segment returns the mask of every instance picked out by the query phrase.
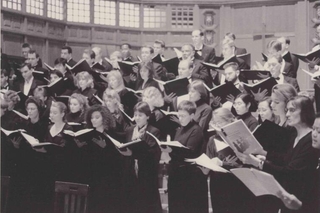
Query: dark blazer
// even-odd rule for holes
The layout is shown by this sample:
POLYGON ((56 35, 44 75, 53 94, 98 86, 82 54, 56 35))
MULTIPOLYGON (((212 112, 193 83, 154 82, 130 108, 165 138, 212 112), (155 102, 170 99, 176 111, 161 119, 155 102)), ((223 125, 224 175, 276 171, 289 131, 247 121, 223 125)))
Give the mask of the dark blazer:
POLYGON ((197 101, 196 106, 197 104, 197 108, 195 114, 194 119, 202 129, 205 133, 208 128, 208 126, 212 116, 212 109, 208 104, 203 101, 197 101))
POLYGON ((43 78, 45 78, 49 79, 50 78, 49 71, 46 69, 42 67, 38 66, 32 68, 36 71, 40 71, 43 72, 43 76, 42 74, 34 73, 33 72, 33 76, 37 79, 41 81, 45 84, 48 82, 43 78))
MULTIPOLYGON (((158 167, 160 159, 161 151, 154 138, 147 134, 144 134, 142 137, 143 143, 147 143, 149 147, 148 151, 141 152, 133 150, 131 157, 126 157, 127 159, 126 165, 129 166, 124 173, 128 172, 132 173, 125 177, 127 178, 131 176, 133 180, 129 180, 132 184, 137 177, 136 183, 133 187, 134 191, 126 191, 131 189, 129 188, 125 188, 126 193, 124 194, 131 195, 126 192, 133 193, 135 200, 134 206, 126 205, 125 209, 126 208, 130 209, 130 212, 148 213, 151 212, 160 213, 162 212, 161 205, 160 197, 158 189, 158 167), (138 159, 138 177, 135 176, 134 165, 134 159, 138 159), (128 160, 130 162, 128 165, 128 160)), ((160 136, 160 131, 154 127, 148 124, 145 130, 155 135, 158 139, 160 136)), ((127 129, 126 133, 126 141, 132 141, 132 137, 135 125, 127 129)), ((127 196, 132 200, 132 197, 127 196)))
POLYGON ((292 64, 285 61, 285 66, 283 71, 283 75, 294 78, 295 74, 294 76, 293 67, 293 66, 292 64))
MULTIPOLYGON (((289 193, 293 194, 304 203, 304 200, 308 198, 309 194, 314 186, 312 180, 312 175, 316 169, 318 162, 319 154, 317 150, 312 147, 312 136, 311 132, 301 138, 295 147, 293 148, 295 137, 292 136, 291 145, 286 155, 279 156, 279 159, 273 159, 273 161, 282 162, 275 164, 267 159, 264 163, 263 170, 268 173, 273 174, 280 183, 289 193)), ((296 211, 299 212, 305 212, 303 211, 296 211)))
POLYGON ((299 87, 297 79, 291 77, 285 76, 284 77, 284 83, 286 83, 290 84, 295 88, 297 92, 300 92, 300 87, 299 87))
POLYGON ((70 67, 74 67, 72 66, 76 65, 77 62, 75 60, 74 61, 72 57, 67 63, 70 67))
POLYGON ((240 116, 239 117, 240 120, 241 118, 250 130, 251 131, 252 131, 258 126, 258 122, 256 118, 250 113, 252 112, 249 112, 244 114, 240 116))
POLYGON ((295 78, 297 77, 297 71, 299 67, 299 60, 296 56, 289 52, 286 52, 288 53, 284 55, 283 58, 285 61, 291 64, 292 64, 292 77, 295 78))
POLYGON ((198 79, 204 81, 207 85, 207 86, 211 88, 212 86, 212 80, 208 69, 202 64, 200 60, 196 59, 194 59, 193 64, 193 70, 191 75, 191 79, 194 80, 198 79))
MULTIPOLYGON (((41 81, 35 78, 34 77, 31 87, 27 96, 31 96, 32 95, 33 97, 33 92, 36 87, 40 85, 44 85, 45 84, 41 81)), ((17 83, 15 87, 15 91, 21 91, 23 94, 24 86, 24 82, 25 84, 24 78, 23 80, 17 83)))
POLYGON ((215 49, 206 45, 203 45, 203 47, 201 51, 202 55, 200 56, 199 54, 195 53, 195 58, 199 59, 199 60, 211 63, 213 63, 215 56, 215 49))
POLYGON ((244 48, 241 48, 235 47, 235 55, 240 55, 248 53, 246 52, 248 51, 244 48))

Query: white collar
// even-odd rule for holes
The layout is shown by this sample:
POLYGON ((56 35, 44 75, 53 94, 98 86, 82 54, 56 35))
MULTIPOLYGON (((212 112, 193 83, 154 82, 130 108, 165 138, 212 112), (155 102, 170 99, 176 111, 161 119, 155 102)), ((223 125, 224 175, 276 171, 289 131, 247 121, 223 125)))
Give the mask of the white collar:
POLYGON ((286 51, 282 53, 282 57, 286 55, 289 51, 287 49, 286 51))
POLYGON ((283 59, 281 66, 280 73, 282 74, 284 70, 285 66, 285 61, 283 59))
POLYGON ((195 51, 199 51, 203 49, 204 45, 203 42, 200 47, 201 48, 196 48, 195 46, 195 51))

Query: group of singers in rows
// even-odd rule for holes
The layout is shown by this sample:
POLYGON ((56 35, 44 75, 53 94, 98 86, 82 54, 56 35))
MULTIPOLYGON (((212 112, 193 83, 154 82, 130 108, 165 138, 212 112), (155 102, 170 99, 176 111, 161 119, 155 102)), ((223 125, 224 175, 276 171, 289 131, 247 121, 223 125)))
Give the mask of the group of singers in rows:
MULTIPOLYGON (((217 63, 214 49, 203 44, 203 34, 199 29, 192 32, 193 44, 186 44, 181 47, 182 55, 178 68, 178 76, 174 75, 160 64, 151 61, 154 54, 160 54, 163 58, 164 41, 156 41, 153 47, 144 45, 141 49, 141 63, 134 67, 131 76, 124 76, 118 65, 117 61, 134 61, 129 44, 123 44, 120 51, 113 52, 108 63, 101 55, 101 49, 97 47, 84 51, 83 56, 91 66, 95 61, 105 67, 106 77, 105 82, 95 82, 91 74, 85 70, 74 75, 67 67, 77 64, 72 58, 72 49, 66 46, 61 49, 61 58, 55 60, 54 69, 49 71, 39 66, 40 56, 26 44, 21 48, 26 59, 17 74, 7 69, 1 70, 1 127, 6 130, 24 129, 27 133, 42 142, 49 142, 59 145, 60 149, 47 146, 33 148, 21 137, 10 138, 1 132, 1 155, 2 175, 11 175, 11 198, 7 212, 51 212, 55 181, 83 183, 90 185, 89 212, 124 212, 151 213, 162 212, 158 183, 159 165, 160 160, 168 160, 168 208, 170 213, 195 213, 208 212, 208 192, 210 193, 212 212, 279 212, 319 212, 319 176, 318 166, 320 143, 320 115, 316 113, 314 101, 319 99, 319 94, 313 97, 299 91, 299 86, 296 79, 299 63, 291 54, 290 61, 286 61, 284 56, 288 54, 289 39, 281 38, 270 42, 267 47, 269 57, 264 66, 279 83, 272 88, 271 98, 262 93, 248 94, 243 88, 242 82, 246 82, 241 73, 241 69, 250 69, 249 65, 239 58, 237 62, 226 63, 223 68, 224 74, 208 68, 202 62, 217 63), (255 197, 243 183, 230 173, 222 173, 209 171, 204 168, 186 163, 184 158, 195 158, 205 153, 211 158, 218 156, 214 141, 219 135, 209 136, 207 129, 213 126, 222 127, 241 118, 252 132, 262 122, 266 120, 274 122, 288 131, 288 141, 266 149, 262 153, 246 154, 236 152, 237 158, 226 158, 217 163, 225 168, 252 167, 272 174, 288 192, 279 194, 280 199, 270 196, 255 197), (182 100, 173 93, 167 94, 157 80, 166 80, 189 77, 188 96, 182 100), (204 86, 213 87, 230 81, 242 92, 236 97, 230 97, 226 103, 221 105, 219 97, 213 97, 204 86), (70 96, 65 103, 56 100, 56 96, 40 85, 49 84, 44 79, 37 76, 35 70, 45 72, 50 83, 62 77, 67 85, 61 95, 70 96), (124 143, 140 139, 149 146, 148 150, 117 149, 108 136, 112 137, 124 143), (94 128, 94 134, 85 141, 71 139, 64 134, 65 130, 77 131, 85 128, 94 128), (174 140, 189 148, 189 152, 158 146, 155 139, 145 132, 150 132, 161 141, 174 140), (179 114, 170 118, 177 124, 175 129, 165 128, 156 123, 166 115, 160 111, 175 111, 179 114), (142 94, 133 96, 131 90, 142 90, 142 94), (16 111, 29 116, 27 120, 18 115, 16 111), (19 92, 28 97, 24 103, 19 92), (8 78, 15 79, 13 86, 8 78), (130 121, 127 117, 133 117, 134 121, 130 121), (208 187, 208 175, 210 182, 208 187)), ((222 53, 224 57, 246 53, 247 50, 235 47, 235 35, 228 33, 222 43, 222 53)), ((309 69, 317 72, 320 58, 309 62, 309 69)))

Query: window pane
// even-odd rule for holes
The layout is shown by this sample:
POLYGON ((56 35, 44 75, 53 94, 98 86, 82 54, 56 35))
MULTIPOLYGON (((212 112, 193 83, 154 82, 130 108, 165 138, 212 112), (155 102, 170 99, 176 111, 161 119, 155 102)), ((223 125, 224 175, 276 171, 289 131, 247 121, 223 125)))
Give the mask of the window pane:
POLYGON ((164 6, 149 6, 145 5, 144 8, 144 25, 143 23, 144 28, 156 28, 165 27, 166 25, 166 7, 164 6))
POLYGON ((2 6, 8 8, 21 11, 21 0, 2 0, 2 6))
POLYGON ((116 9, 115 7, 116 5, 114 1, 100 0, 95 0, 94 3, 94 23, 96 24, 115 25, 115 21, 111 21, 114 20, 115 20, 116 9))
POLYGON ((49 18, 53 18, 61 20, 63 19, 63 0, 59 0, 51 1, 52 0, 48 1, 48 14, 47 14, 49 18), (62 8, 61 6, 62 4, 62 8))
POLYGON ((90 0, 68 0, 67 3, 67 21, 76 22, 89 23, 90 21, 90 0))
POLYGON ((30 13, 38 15, 43 15, 43 0, 27 0, 26 3, 27 8, 27 12, 30 13))
POLYGON ((119 6, 119 21, 120 26, 129 27, 134 27, 138 28, 140 23, 140 11, 139 4, 124 3, 120 3, 119 6))
POLYGON ((172 28, 192 28, 193 26, 193 9, 192 7, 184 6, 174 6, 176 7, 172 7, 171 16, 172 14, 171 24, 172 22, 172 28))

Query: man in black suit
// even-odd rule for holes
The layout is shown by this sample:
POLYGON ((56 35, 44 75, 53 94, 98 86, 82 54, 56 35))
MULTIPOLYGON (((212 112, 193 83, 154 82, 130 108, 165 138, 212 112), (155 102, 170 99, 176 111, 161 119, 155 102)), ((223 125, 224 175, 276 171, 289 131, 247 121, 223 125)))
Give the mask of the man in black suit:
POLYGON ((182 59, 185 60, 189 60, 191 61, 193 65, 193 69, 191 75, 191 79, 194 80, 198 79, 201 80, 206 83, 207 86, 211 88, 212 86, 212 80, 210 76, 209 71, 201 62, 203 62, 200 60, 195 58, 195 50, 194 46, 190 44, 185 44, 187 45, 183 45, 181 49, 182 55, 182 59))
POLYGON ((38 80, 33 77, 33 72, 32 67, 30 63, 25 63, 21 65, 20 70, 21 73, 23 78, 21 81, 17 82, 17 83, 15 86, 15 90, 17 91, 21 91, 24 95, 28 96, 33 95, 33 91, 37 86, 42 85, 44 83, 38 80))
POLYGON ((66 59, 67 63, 70 67, 72 67, 77 63, 74 59, 73 61, 72 54, 72 48, 68 46, 65 46, 61 48, 61 58, 62 58, 66 59))
POLYGON ((282 56, 285 61, 291 64, 292 64, 292 77, 295 78, 297 77, 297 71, 299 67, 299 60, 296 56, 289 52, 289 49, 288 51, 290 44, 290 39, 286 37, 281 37, 276 40, 281 43, 282 47, 282 56))
MULTIPOLYGON (((234 50, 235 55, 240 55, 248 53, 246 52, 248 51, 244 48, 239 48, 235 46, 235 52, 234 50)), ((234 34, 230 32, 228 34, 227 32, 224 38, 225 39, 227 39, 233 41, 235 43, 236 38, 235 34, 234 34)))
POLYGON ((282 64, 285 63, 285 62, 280 55, 276 56, 269 57, 267 62, 268 66, 268 69, 270 72, 273 78, 275 78, 279 85, 280 84, 287 83, 292 85, 296 90, 298 93, 300 90, 299 86, 297 80, 297 79, 290 77, 284 75, 281 71, 282 64))
POLYGON ((165 60, 164 54, 165 48, 165 42, 161 40, 156 40, 153 45, 154 53, 155 56, 159 54, 163 61, 164 60, 165 60))
POLYGON ((46 78, 47 79, 49 78, 49 74, 48 70, 43 68, 41 63, 38 62, 41 60, 38 53, 37 54, 35 50, 31 50, 28 52, 28 56, 27 63, 31 63, 30 64, 32 68, 34 73, 34 77, 44 83, 48 82, 44 79, 46 78))
MULTIPOLYGON (((151 62, 153 65, 155 78, 161 80, 166 81, 167 79, 167 69, 160 64, 152 61, 152 58, 154 54, 154 49, 150 46, 142 46, 141 49, 141 59, 143 63, 146 63, 151 62)), ((139 71, 140 69, 140 65, 138 69, 139 71)), ((133 70, 136 71, 138 70, 133 70)))
POLYGON ((122 55, 122 60, 125 61, 134 62, 138 60, 132 56, 131 53, 131 48, 132 48, 130 44, 128 43, 123 43, 120 47, 120 48, 122 55))
POLYGON ((211 47, 204 45, 203 40, 204 42, 204 34, 201 30, 197 29, 199 30, 194 30, 192 33, 192 39, 195 50, 195 58, 205 62, 214 63, 215 57, 215 49, 211 47))
POLYGON ((5 69, 1 69, 1 90, 10 90, 12 86, 10 85, 9 78, 9 72, 5 69))
POLYGON ((31 49, 32 49, 31 45, 27 43, 23 43, 22 46, 22 51, 21 49, 23 57, 27 60, 28 58, 28 54, 31 49))
MULTIPOLYGON (((273 40, 269 42, 267 46, 268 54, 268 58, 275 56, 275 57, 282 56, 282 44, 276 40, 273 40)), ((286 76, 294 78, 295 75, 293 71, 293 66, 292 64, 285 61, 282 63, 281 72, 282 74, 286 76)))
POLYGON ((98 63, 104 67, 106 69, 102 71, 111 71, 112 69, 112 65, 102 57, 102 51, 100 47, 93 47, 92 50, 95 54, 95 59, 94 63, 98 63))

